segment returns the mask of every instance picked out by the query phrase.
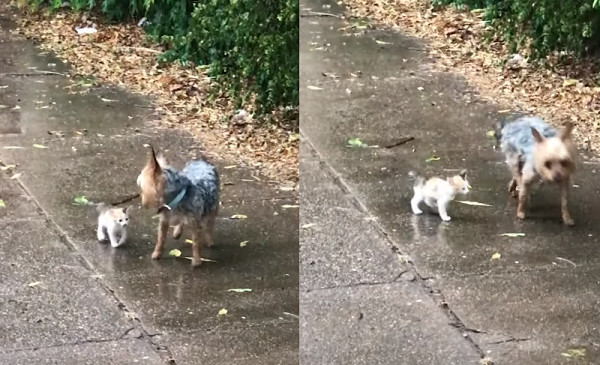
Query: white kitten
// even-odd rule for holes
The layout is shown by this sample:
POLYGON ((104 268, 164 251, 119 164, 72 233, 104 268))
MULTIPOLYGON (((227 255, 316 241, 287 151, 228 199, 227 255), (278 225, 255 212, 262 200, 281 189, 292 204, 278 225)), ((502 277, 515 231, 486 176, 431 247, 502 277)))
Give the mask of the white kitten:
POLYGON ((466 170, 462 170, 459 174, 445 179, 434 177, 427 179, 418 175, 412 171, 408 174, 415 180, 414 191, 414 196, 411 201, 411 206, 414 214, 419 214, 423 213, 419 206, 420 203, 424 201, 427 205, 438 212, 442 220, 449 221, 452 219, 448 215, 447 210, 449 202, 454 199, 456 195, 460 194, 464 195, 468 193, 471 188, 466 176, 466 170))
POLYGON ((110 240, 111 246, 114 247, 118 247, 124 243, 127 237, 126 227, 127 227, 129 220, 129 215, 133 207, 131 205, 127 208, 118 208, 109 206, 103 203, 102 203, 96 208, 99 213, 98 221, 97 236, 99 241, 103 241, 110 240))

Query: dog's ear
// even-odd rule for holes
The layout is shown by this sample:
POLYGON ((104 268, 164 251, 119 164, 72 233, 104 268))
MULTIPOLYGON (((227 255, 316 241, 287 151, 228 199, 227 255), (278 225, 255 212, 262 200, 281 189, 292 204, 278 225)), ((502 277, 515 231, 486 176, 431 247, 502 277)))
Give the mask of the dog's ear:
POLYGON ((544 141, 544 139, 540 133, 535 128, 531 127, 531 131, 533 136, 536 143, 540 143, 544 141))
POLYGON ((564 128, 561 133, 560 137, 562 141, 564 141, 571 138, 572 135, 571 134, 574 127, 574 124, 570 122, 567 122, 564 126, 564 128))
POLYGON ((464 169, 460 171, 459 176, 464 180, 466 180, 467 175, 467 171, 468 170, 464 169))
POLYGON ((150 145, 151 152, 148 163, 148 165, 151 170, 152 171, 154 176, 160 176, 162 173, 162 171, 155 152, 154 148, 150 145))

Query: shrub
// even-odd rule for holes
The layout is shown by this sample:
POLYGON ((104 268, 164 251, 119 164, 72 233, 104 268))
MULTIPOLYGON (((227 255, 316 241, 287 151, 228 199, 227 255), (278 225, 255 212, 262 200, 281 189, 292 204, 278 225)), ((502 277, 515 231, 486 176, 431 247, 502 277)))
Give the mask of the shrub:
POLYGON ((575 56, 580 56, 587 48, 595 46, 600 38, 600 11, 593 6, 596 0, 441 0, 434 0, 435 3, 446 5, 451 4, 473 8, 485 9, 485 19, 492 28, 494 33, 502 37, 509 45, 511 52, 528 51, 533 59, 541 59, 556 51, 563 51, 575 56))
MULTIPOLYGON (((209 73, 223 85, 225 91, 240 105, 255 95, 259 114, 267 113, 276 108, 288 106, 297 107, 299 102, 298 80, 299 66, 299 0, 264 0, 260 1, 242 0, 205 0, 200 2, 189 0, 72 0, 69 6, 73 11, 99 10, 111 20, 139 19, 144 15, 148 20, 147 32, 167 47, 167 51, 159 57, 163 61, 191 62, 196 65, 209 65, 209 73)), ((26 0, 34 10, 44 6, 52 10, 60 8, 64 1, 54 0, 26 0)))

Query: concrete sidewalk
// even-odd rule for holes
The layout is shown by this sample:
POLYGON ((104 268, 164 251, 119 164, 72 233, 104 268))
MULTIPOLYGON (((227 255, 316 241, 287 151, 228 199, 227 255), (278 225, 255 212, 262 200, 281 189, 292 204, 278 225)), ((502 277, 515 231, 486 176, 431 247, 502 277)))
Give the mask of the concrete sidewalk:
POLYGON ((301 362, 308 364, 476 364, 484 357, 496 364, 534 364, 599 363, 600 253, 598 249, 600 198, 597 187, 599 163, 587 159, 582 164, 570 202, 577 226, 571 230, 561 225, 559 199, 551 188, 541 188, 534 197, 531 218, 522 223, 514 220, 515 208, 505 191, 509 176, 501 154, 495 151, 485 133, 492 128, 500 107, 481 102, 465 80, 452 74, 434 72, 422 41, 382 30, 368 30, 363 34, 344 34, 349 24, 339 18, 314 15, 323 12, 342 15, 343 11, 335 3, 307 0, 301 2, 301 139, 301 225, 311 225, 301 231, 301 338, 301 362), (449 210, 453 220, 447 225, 434 215, 415 216, 410 212, 411 184, 407 174, 412 168, 427 174, 448 174, 468 167, 473 193, 465 199, 490 204, 491 208, 453 204, 449 210), (347 148, 349 138, 358 138, 374 148, 347 148), (385 148, 411 135, 415 140, 396 147, 385 148), (525 233, 525 237, 502 237, 507 232, 525 233), (425 162, 433 154, 440 156, 440 161, 425 162), (502 254, 499 260, 490 260, 494 252, 502 254))
POLYGON ((70 80, 64 76, 68 67, 51 56, 43 55, 28 41, 10 33, 11 24, 5 5, 0 5, 0 20, 0 160, 6 165, 17 165, 15 170, 0 173, 0 197, 6 205, 0 209, 0 351, 0 364, 156 364, 168 361, 179 364, 293 364, 298 362, 298 209, 284 209, 282 205, 297 205, 296 196, 256 177, 254 172, 242 168, 222 169, 236 163, 225 160, 212 161, 218 165, 223 181, 221 214, 216 227, 215 247, 203 250, 203 257, 213 260, 194 270, 190 266, 191 246, 184 241, 167 240, 163 260, 150 260, 156 234, 156 221, 151 219, 152 212, 136 211, 133 215, 127 244, 118 250, 97 242, 95 235, 96 213, 93 207, 73 205, 74 198, 83 195, 93 202, 115 202, 137 193, 136 178, 145 162, 148 143, 164 150, 177 166, 200 153, 199 143, 183 132, 156 129, 146 100, 112 88, 92 88, 88 94, 69 94, 70 80), (168 253, 173 247, 182 250, 182 258, 169 257, 168 253), (248 215, 244 220, 228 219, 235 214, 248 215), (235 293, 228 289, 247 288, 252 292, 235 293), (217 316, 222 307, 228 310, 226 315, 217 316), (35 148, 33 144, 44 145, 46 149, 35 148))

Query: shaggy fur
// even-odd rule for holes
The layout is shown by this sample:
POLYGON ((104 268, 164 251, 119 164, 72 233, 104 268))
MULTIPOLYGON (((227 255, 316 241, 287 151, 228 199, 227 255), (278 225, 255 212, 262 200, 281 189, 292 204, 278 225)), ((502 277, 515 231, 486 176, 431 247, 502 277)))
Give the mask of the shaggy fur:
POLYGON ((213 165, 204 160, 196 160, 188 162, 183 170, 179 171, 169 166, 164 156, 157 157, 152 148, 148 162, 138 177, 137 182, 141 190, 141 197, 142 207, 158 209, 160 217, 156 246, 152 255, 152 259, 158 259, 161 254, 169 225, 175 225, 173 237, 179 239, 184 228, 191 230, 193 245, 192 267, 201 265, 200 244, 212 246, 215 220, 218 214, 220 182, 218 173, 213 165), (185 194, 180 202, 173 207, 166 206, 185 188, 185 194))
POLYGON ((540 178, 543 182, 561 185, 561 207, 563 222, 567 225, 575 225, 568 209, 568 194, 575 168, 576 150, 571 135, 573 125, 568 123, 560 133, 541 119, 537 117, 523 117, 509 124, 498 124, 495 135, 506 158, 506 163, 513 176, 509 184, 509 193, 513 196, 518 198, 517 217, 522 220, 525 216, 525 207, 532 182, 540 178))

